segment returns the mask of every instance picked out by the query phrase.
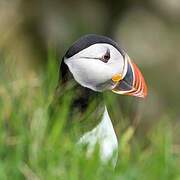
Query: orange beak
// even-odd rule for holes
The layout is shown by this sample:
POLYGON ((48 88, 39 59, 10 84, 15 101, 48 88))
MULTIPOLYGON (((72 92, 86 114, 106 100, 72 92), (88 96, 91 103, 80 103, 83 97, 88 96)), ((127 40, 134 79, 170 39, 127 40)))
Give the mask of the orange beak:
POLYGON ((145 98, 147 95, 147 89, 145 81, 140 71, 126 53, 125 58, 125 62, 124 69, 122 73, 113 77, 112 80, 115 84, 113 88, 112 87, 112 91, 119 94, 123 94, 140 97, 145 98))

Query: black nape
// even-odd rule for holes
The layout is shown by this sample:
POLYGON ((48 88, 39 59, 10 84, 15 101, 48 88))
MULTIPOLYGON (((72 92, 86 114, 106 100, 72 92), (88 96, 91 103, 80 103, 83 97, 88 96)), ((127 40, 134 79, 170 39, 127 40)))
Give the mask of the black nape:
POLYGON ((65 63, 64 61, 64 57, 63 57, 61 62, 59 74, 59 84, 61 80, 63 84, 68 80, 68 75, 69 71, 68 67, 65 63))

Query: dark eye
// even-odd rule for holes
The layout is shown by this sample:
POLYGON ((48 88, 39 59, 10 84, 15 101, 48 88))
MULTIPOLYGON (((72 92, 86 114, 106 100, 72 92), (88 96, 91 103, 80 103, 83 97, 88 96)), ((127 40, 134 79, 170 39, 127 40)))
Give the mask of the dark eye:
POLYGON ((108 49, 106 53, 104 53, 106 54, 101 57, 103 58, 100 58, 100 60, 106 63, 109 61, 110 57, 110 50, 108 49))
POLYGON ((105 60, 109 60, 110 58, 110 54, 105 54, 104 57, 105 60))

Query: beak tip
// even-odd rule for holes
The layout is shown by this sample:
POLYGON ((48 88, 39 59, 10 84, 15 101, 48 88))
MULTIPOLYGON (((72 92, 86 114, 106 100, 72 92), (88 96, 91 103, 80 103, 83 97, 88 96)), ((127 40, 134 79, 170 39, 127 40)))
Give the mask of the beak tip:
POLYGON ((144 98, 144 100, 147 96, 147 91, 142 93, 136 94, 134 93, 130 94, 130 93, 127 95, 137 96, 135 97, 144 98))
POLYGON ((147 89, 145 81, 140 71, 137 67, 132 61, 133 60, 130 60, 132 64, 133 69, 135 73, 135 77, 134 77, 136 82, 135 84, 136 90, 134 94, 135 94, 139 97, 146 98, 147 96, 147 89))
POLYGON ((142 94, 142 98, 144 98, 144 100, 147 96, 147 88, 145 84, 144 89, 144 90, 142 94))
POLYGON ((145 82, 144 80, 143 89, 142 93, 136 95, 139 97, 141 97, 145 99, 147 96, 147 88, 145 82))
POLYGON ((145 99, 147 96, 147 94, 142 94, 144 95, 141 97, 145 99))

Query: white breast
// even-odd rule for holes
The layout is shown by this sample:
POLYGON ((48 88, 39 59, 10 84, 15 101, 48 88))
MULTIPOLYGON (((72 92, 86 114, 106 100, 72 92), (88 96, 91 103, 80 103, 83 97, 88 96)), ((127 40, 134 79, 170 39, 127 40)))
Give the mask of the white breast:
POLYGON ((114 152, 115 153, 113 157, 113 165, 115 165, 117 160, 117 158, 118 152, 117 154, 118 147, 118 143, 116 135, 114 131, 113 126, 111 121, 106 107, 101 121, 94 129, 89 132, 85 133, 80 139, 78 143, 79 144, 85 143, 88 144, 88 150, 87 154, 90 155, 93 151, 96 144, 97 143, 99 143, 100 151, 100 157, 103 162, 107 162, 112 156, 114 152))

